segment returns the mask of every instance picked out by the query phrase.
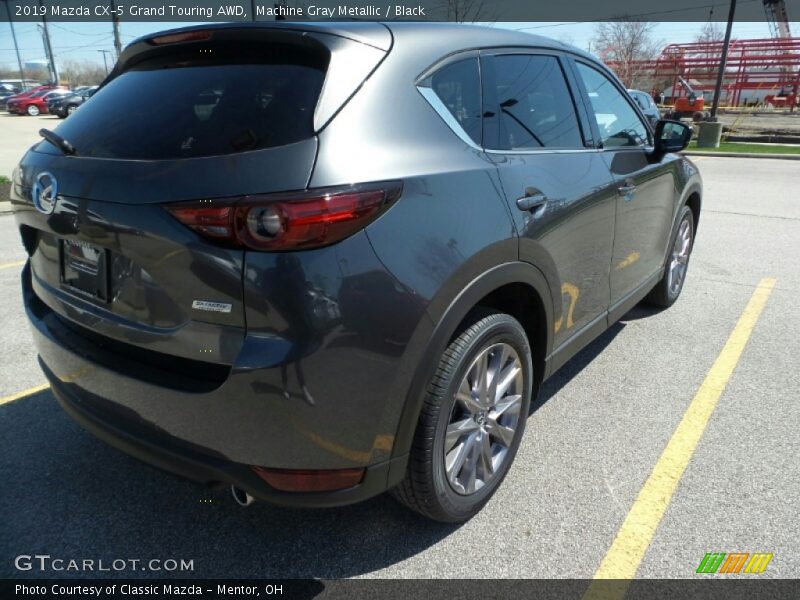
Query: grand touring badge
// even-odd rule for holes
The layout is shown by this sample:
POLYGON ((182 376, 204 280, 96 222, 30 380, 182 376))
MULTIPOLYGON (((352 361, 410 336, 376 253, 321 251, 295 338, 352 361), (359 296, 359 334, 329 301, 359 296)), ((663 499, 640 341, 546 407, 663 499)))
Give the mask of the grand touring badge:
POLYGON ((232 309, 232 304, 199 300, 194 300, 192 303, 192 308, 196 310, 200 310, 213 312, 230 313, 232 309))

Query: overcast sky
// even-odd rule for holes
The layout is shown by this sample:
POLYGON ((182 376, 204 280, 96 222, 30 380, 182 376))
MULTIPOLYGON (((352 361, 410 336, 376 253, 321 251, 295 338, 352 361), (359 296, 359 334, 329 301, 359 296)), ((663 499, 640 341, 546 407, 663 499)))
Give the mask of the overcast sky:
MULTIPOLYGON (((70 23, 48 22, 52 45, 57 62, 67 59, 88 60, 102 64, 103 58, 99 50, 114 50, 111 23, 70 23)), ((497 23, 493 26, 522 30, 559 39, 587 49, 592 38, 595 27, 595 23, 497 23)), ((45 59, 41 35, 35 23, 16 23, 14 26, 23 63, 29 61, 45 59)), ((704 23, 678 23, 658 23, 654 36, 666 43, 692 42, 704 23)), ((189 25, 189 23, 137 23, 123 22, 120 26, 121 37, 123 46, 138 37, 169 28, 189 25)), ((9 22, 0 22, 0 66, 16 68, 16 60, 9 22)), ((759 23, 748 22, 734 24, 734 38, 749 38, 770 37, 770 32, 766 22, 759 23)), ((794 35, 800 35, 800 23, 790 23, 794 35)))

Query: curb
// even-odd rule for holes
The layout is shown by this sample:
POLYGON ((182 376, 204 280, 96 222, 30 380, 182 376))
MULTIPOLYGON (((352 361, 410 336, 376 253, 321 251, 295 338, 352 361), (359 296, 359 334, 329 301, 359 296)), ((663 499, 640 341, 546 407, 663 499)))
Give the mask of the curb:
POLYGON ((723 157, 746 158, 774 159, 791 160, 800 160, 800 154, 788 154, 766 153, 739 153, 712 151, 685 151, 681 154, 688 156, 700 156, 723 157))

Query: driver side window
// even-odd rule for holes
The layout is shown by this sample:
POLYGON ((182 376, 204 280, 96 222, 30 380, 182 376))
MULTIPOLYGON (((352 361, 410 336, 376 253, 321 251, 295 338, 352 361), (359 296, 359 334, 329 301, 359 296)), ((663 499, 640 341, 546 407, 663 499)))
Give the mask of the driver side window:
POLYGON ((648 135, 646 127, 628 101, 607 76, 595 69, 582 63, 576 63, 578 71, 586 89, 594 112, 602 143, 604 148, 645 146, 648 141, 648 135))

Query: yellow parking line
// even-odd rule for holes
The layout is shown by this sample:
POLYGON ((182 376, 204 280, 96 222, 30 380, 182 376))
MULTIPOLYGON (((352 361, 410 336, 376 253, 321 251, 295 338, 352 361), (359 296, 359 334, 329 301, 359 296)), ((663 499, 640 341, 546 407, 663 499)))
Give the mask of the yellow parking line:
POLYGON ((26 261, 22 260, 24 261, 18 261, 9 263, 1 264, 0 265, 0 270, 10 268, 23 266, 24 265, 26 261))
POLYGON ((0 398, 0 405, 2 405, 40 392, 49 389, 50 385, 48 384, 42 384, 5 397, 0 398))
MULTIPOLYGON (((723 348, 689 406, 636 499, 594 576, 595 580, 607 579, 628 580, 633 578, 679 483, 680 479, 737 364, 754 327, 775 285, 775 279, 765 277, 759 283, 723 348)), ((613 586, 594 580, 584 596, 584 600, 591 598, 622 598, 630 581, 613 586)))

